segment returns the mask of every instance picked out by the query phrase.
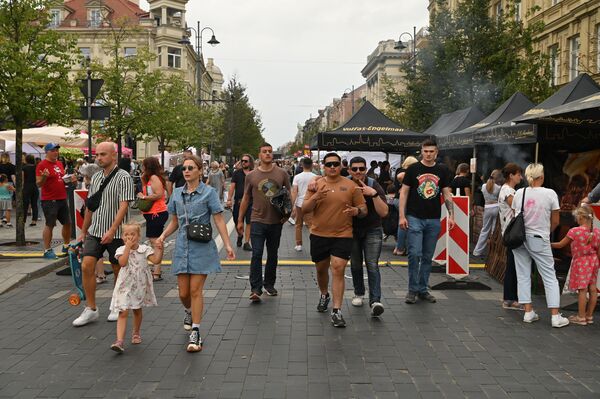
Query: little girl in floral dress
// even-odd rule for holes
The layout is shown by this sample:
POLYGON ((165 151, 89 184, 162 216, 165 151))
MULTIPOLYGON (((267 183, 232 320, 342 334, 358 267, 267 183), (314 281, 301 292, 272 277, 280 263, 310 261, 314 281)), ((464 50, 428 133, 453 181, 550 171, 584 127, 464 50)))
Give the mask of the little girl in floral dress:
POLYGON ((110 311, 119 311, 119 316, 117 322, 117 340, 112 344, 111 349, 120 353, 124 352, 124 340, 129 309, 133 309, 133 327, 131 344, 140 344, 142 340, 140 332, 142 320, 142 307, 156 306, 157 303, 153 288, 152 276, 148 263, 161 264, 163 253, 162 243, 157 243, 154 248, 139 243, 141 232, 140 224, 123 224, 123 237, 125 245, 118 248, 115 254, 121 268, 115 285, 110 307, 110 311))
POLYGON ((574 324, 581 325, 593 324, 593 313, 595 309, 597 301, 597 288, 596 284, 600 262, 600 230, 597 228, 593 228, 593 213, 591 208, 587 206, 581 206, 573 212, 579 226, 570 229, 564 239, 557 243, 552 243, 552 248, 562 248, 570 244, 572 257, 571 267, 570 268, 569 289, 573 291, 578 290, 578 314, 569 317, 569 321, 574 324), (589 292, 589 301, 585 298, 589 292))

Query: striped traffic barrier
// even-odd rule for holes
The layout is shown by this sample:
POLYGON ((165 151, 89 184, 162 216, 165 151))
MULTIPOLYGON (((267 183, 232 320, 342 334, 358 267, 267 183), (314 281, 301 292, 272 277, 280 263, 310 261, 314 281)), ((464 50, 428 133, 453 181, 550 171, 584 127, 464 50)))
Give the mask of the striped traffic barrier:
POLYGON ((469 275, 469 208, 469 196, 456 196, 453 198, 454 204, 454 215, 455 227, 448 231, 447 246, 447 251, 446 274, 454 278, 463 278, 469 275))

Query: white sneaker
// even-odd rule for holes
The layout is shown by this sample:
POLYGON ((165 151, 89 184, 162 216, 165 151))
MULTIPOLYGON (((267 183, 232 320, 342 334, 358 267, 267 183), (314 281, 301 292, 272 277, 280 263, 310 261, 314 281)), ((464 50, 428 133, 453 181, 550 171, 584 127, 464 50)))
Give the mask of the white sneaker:
POLYGON ((371 316, 376 317, 380 316, 384 311, 384 309, 383 305, 379 302, 373 302, 371 305, 371 316))
POLYGON ((570 323, 568 319, 564 317, 560 313, 556 315, 552 315, 551 325, 555 328, 560 328, 569 325, 570 323))
POLYGON ((296 250, 294 251, 301 252, 302 250, 302 245, 296 245, 294 249, 296 250))
POLYGON ((112 322, 117 321, 119 316, 119 312, 117 311, 111 311, 107 318, 107 321, 112 322))
POLYGON ((531 323, 539 320, 539 318, 538 314, 533 311, 529 311, 531 312, 525 312, 523 319, 523 321, 527 323, 531 323))
POLYGON ((99 317, 99 312, 97 309, 93 310, 89 307, 85 307, 81 315, 72 322, 72 325, 77 327, 79 326, 83 326, 91 322, 96 321, 99 317))
POLYGON ((352 300, 352 305, 356 307, 360 307, 363 306, 363 297, 361 296, 354 296, 352 300))

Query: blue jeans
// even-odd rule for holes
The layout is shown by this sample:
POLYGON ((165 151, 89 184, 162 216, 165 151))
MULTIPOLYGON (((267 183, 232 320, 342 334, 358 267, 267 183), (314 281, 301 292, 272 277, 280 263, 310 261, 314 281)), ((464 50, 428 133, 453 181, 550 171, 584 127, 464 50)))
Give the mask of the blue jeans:
POLYGON ((381 277, 378 263, 382 247, 382 241, 383 229, 380 227, 367 230, 365 237, 358 238, 354 237, 351 258, 351 270, 355 295, 362 296, 365 294, 365 287, 363 277, 363 258, 366 265, 367 271, 369 290, 369 303, 380 302, 381 298, 381 277))
POLYGON ((398 250, 405 250, 406 248, 407 234, 407 230, 401 229, 403 228, 398 227, 396 242, 396 244, 395 248, 398 250))
POLYGON ((439 219, 421 219, 411 216, 407 216, 408 224, 408 232, 407 236, 408 248, 409 284, 409 293, 426 293, 428 290, 428 286, 432 263, 432 259, 440 230, 441 224, 439 219))
POLYGON ((264 283, 264 287, 273 288, 276 280, 276 271, 278 259, 278 252, 282 229, 282 224, 265 224, 257 222, 251 222, 251 235, 252 254, 249 278, 252 292, 262 293, 263 284, 262 267, 262 259, 265 243, 267 250, 267 260, 265 266, 264 283))

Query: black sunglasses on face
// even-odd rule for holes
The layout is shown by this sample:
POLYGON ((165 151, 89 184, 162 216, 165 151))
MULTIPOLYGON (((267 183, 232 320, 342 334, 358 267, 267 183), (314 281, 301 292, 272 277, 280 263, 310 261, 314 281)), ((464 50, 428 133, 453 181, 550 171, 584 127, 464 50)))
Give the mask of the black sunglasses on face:
POLYGON ((365 167, 350 167, 351 171, 355 172, 359 171, 363 172, 366 171, 367 168, 365 167))
POLYGON ((338 161, 334 162, 328 162, 324 163, 324 166, 329 168, 333 168, 338 167, 341 165, 341 162, 337 162, 338 161))
POLYGON ((197 168, 193 166, 183 166, 182 169, 184 171, 192 171, 197 168))
POLYGON ((242 159, 241 162, 243 163, 247 163, 251 161, 243 159, 242 159))

